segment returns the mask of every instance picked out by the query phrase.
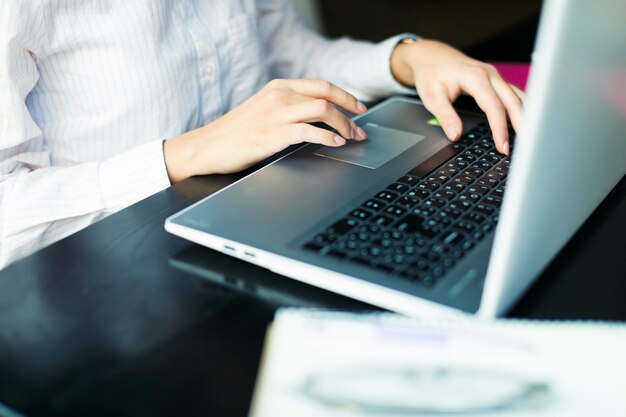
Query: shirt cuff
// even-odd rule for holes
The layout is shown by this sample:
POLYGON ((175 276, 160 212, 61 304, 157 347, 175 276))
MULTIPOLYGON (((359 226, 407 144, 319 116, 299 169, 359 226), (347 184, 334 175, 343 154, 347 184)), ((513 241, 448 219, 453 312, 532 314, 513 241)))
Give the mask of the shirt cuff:
POLYGON ((391 70, 391 56, 396 46, 405 38, 422 39, 418 36, 410 33, 406 33, 397 35, 375 45, 372 58, 370 62, 375 63, 375 67, 369 85, 377 87, 375 91, 368 92, 379 97, 384 97, 396 94, 416 94, 415 89, 407 87, 399 83, 394 77, 391 70))
POLYGON ((154 140, 131 149, 104 161, 99 164, 98 182, 107 210, 113 212, 129 206, 170 186, 169 180, 165 163, 163 149, 163 140, 154 140))

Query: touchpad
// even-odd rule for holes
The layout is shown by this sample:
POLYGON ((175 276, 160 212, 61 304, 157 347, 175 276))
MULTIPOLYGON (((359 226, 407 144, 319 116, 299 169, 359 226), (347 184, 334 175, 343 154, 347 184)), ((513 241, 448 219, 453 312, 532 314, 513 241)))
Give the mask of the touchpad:
POLYGON ((425 136, 417 134, 372 124, 369 123, 362 127, 366 132, 368 137, 367 140, 359 142, 352 140, 347 141, 346 145, 339 147, 322 147, 314 154, 316 155, 372 169, 376 169, 418 143, 425 139, 425 136))

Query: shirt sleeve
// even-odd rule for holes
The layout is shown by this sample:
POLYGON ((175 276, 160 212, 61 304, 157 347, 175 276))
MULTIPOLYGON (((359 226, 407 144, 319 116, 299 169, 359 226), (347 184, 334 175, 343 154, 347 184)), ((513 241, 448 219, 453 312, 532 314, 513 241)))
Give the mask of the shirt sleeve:
POLYGON ((263 38, 272 76, 284 78, 313 78, 326 79, 347 90, 362 100, 371 100, 395 94, 410 94, 416 92, 412 89, 405 87, 396 81, 391 72, 390 60, 393 50, 399 41, 405 37, 419 38, 411 34, 397 35, 378 44, 346 38, 331 40, 324 38, 307 27, 300 18, 289 0, 260 0, 259 7, 260 28, 263 38))
POLYGON ((30 2, 10 2, 0 2, 0 100, 0 269, 12 261, 29 254, 82 228, 107 215, 132 204, 168 186, 169 182, 163 156, 163 140, 154 140, 103 161, 91 162, 69 167, 51 167, 51 154, 42 131, 30 115, 25 99, 39 79, 35 58, 39 52, 37 46, 45 37, 44 24, 36 19, 37 14, 29 9, 30 2))

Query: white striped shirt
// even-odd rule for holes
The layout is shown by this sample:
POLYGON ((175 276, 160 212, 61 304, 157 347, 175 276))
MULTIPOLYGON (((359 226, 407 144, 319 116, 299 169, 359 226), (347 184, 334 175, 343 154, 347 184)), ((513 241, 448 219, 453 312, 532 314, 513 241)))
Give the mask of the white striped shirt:
POLYGON ((0 0, 0 268, 28 254, 169 186, 161 141, 210 123, 255 93, 272 77, 329 79, 365 100, 405 91, 390 75, 389 58, 398 36, 376 45, 347 39, 327 41, 302 25, 288 0, 0 0))

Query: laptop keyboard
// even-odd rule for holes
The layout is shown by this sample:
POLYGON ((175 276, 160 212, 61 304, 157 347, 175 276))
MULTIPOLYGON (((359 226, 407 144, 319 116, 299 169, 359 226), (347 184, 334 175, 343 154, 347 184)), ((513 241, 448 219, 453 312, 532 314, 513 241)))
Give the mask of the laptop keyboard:
POLYGON ((344 218, 325 228, 303 245, 304 249, 315 252, 322 256, 331 257, 402 277, 430 289, 496 225, 506 183, 510 160, 495 149, 489 127, 483 122, 464 136, 365 201, 348 212, 344 218))

